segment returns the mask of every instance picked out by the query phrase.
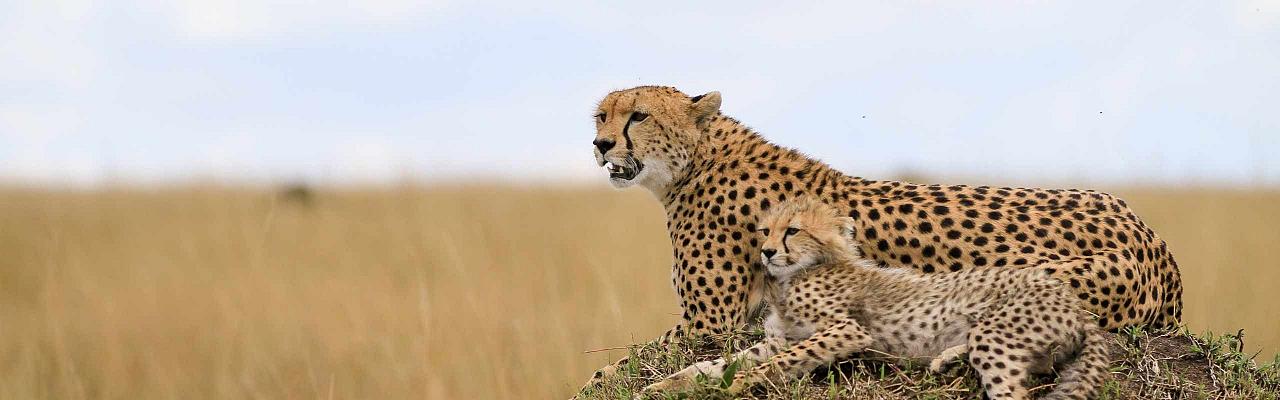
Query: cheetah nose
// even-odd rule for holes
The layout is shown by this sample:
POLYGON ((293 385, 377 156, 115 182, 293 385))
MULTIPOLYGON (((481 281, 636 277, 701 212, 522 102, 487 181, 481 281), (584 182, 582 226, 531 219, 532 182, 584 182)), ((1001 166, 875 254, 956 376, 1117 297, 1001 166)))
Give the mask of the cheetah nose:
POLYGON ((597 139, 592 142, 594 146, 598 149, 601 155, 606 154, 615 144, 614 140, 608 139, 597 139))
POLYGON ((762 253, 765 257, 766 258, 770 258, 777 253, 777 249, 762 249, 762 253))

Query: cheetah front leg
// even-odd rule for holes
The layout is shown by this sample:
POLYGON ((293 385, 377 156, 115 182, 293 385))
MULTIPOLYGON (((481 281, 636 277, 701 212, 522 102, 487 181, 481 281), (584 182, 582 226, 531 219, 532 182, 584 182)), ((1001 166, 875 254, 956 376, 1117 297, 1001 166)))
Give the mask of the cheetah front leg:
POLYGON ((727 366, 734 361, 738 362, 740 370, 748 369, 766 360, 786 348, 785 338, 780 337, 767 337, 760 342, 729 357, 697 362, 673 374, 662 380, 645 387, 643 391, 647 393, 676 390, 681 391, 691 389, 696 381, 697 375, 702 375, 716 379, 721 379, 727 366))
MULTIPOLYGON (((605 379, 614 377, 625 365, 629 363, 630 356, 626 356, 594 372, 591 378, 579 390, 570 400, 575 400, 591 392, 602 384, 605 379)), ((678 324, 650 343, 660 345, 664 345, 684 336, 685 332, 684 324, 678 324)))
POLYGON ((842 320, 813 335, 771 358, 766 362, 751 369, 737 373, 728 391, 737 394, 757 384, 770 381, 779 383, 811 371, 822 365, 831 363, 848 357, 853 354, 864 350, 873 343, 873 338, 854 320, 842 320))

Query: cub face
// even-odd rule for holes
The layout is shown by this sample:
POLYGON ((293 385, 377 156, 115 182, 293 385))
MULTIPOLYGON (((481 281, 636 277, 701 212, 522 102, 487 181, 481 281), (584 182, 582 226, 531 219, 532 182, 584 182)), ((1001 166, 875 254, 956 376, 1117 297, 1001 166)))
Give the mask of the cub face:
POLYGON ((719 111, 721 101, 718 91, 699 96, 690 97, 672 88, 645 86, 610 93, 599 104, 593 115, 597 132, 593 141, 594 153, 597 163, 608 171, 611 185, 621 188, 639 184, 657 192, 665 189, 673 180, 674 174, 687 166, 690 153, 699 138, 701 126, 719 111))
POLYGON ((838 251, 855 256, 859 254, 852 237, 853 221, 832 207, 807 197, 800 197, 778 205, 769 211, 762 219, 757 230, 762 239, 761 260, 771 275, 784 278, 810 267, 831 261, 838 251))

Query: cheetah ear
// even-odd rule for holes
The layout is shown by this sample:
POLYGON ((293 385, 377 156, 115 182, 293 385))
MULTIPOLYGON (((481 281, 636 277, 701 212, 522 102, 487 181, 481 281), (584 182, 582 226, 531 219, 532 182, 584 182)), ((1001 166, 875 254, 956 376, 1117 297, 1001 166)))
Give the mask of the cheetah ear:
POLYGON ((719 92, 713 91, 702 95, 695 96, 691 98, 692 103, 689 107, 689 115, 695 120, 700 122, 704 119, 718 112, 721 105, 721 96, 719 92))

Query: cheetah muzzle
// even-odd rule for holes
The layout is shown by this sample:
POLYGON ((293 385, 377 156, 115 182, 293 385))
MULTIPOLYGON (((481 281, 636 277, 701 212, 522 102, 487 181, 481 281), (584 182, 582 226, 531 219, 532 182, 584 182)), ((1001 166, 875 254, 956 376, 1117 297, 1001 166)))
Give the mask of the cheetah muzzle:
POLYGON ((644 164, 640 161, 627 155, 622 163, 616 163, 612 161, 605 161, 601 164, 608 172, 611 180, 631 181, 635 179, 644 168, 644 164))

